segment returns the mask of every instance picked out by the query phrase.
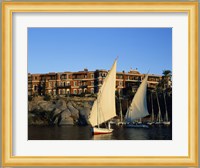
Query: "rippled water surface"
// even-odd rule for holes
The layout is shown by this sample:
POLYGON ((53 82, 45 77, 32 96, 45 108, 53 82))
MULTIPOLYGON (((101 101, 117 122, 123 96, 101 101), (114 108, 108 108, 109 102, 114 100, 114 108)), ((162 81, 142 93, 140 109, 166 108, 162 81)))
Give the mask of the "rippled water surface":
POLYGON ((115 127, 113 133, 109 134, 99 135, 92 135, 90 126, 60 126, 62 127, 54 126, 29 126, 28 131, 28 139, 31 140, 172 140, 172 127, 170 126, 152 126, 148 128, 131 128, 115 127))

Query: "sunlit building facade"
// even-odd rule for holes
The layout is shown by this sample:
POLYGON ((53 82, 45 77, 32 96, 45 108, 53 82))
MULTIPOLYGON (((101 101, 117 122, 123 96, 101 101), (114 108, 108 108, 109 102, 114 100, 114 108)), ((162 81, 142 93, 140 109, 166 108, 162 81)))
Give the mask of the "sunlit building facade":
MULTIPOLYGON (((98 93, 99 88, 102 86, 104 80, 108 73, 106 70, 102 70, 88 71, 88 69, 84 69, 83 71, 73 72, 60 72, 58 73, 52 72, 44 74, 28 74, 28 95, 32 96, 35 95, 47 95, 45 94, 52 95, 74 95, 89 94, 93 94, 98 93)), ((146 74, 142 74, 135 70, 131 70, 128 72, 117 72, 116 77, 116 90, 122 95, 128 90, 135 92, 144 78, 146 74)), ((148 89, 155 89, 159 82, 162 80, 163 76, 159 75, 149 74, 148 79, 148 89)), ((169 78, 166 87, 171 87, 172 84, 169 78)))

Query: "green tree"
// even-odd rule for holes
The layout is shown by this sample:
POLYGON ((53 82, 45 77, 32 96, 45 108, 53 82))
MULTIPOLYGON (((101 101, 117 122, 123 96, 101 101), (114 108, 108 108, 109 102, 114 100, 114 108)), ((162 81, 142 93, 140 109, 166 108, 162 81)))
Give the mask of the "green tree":
POLYGON ((165 76, 167 76, 171 77, 172 76, 172 72, 169 70, 163 70, 163 73, 161 73, 165 76))
MULTIPOLYGON (((170 111, 170 117, 172 112, 171 109, 172 93, 171 82, 172 72, 169 70, 163 70, 163 71, 162 75, 163 74, 162 78, 158 84, 155 90, 157 94, 159 103, 160 103, 160 107, 162 112, 166 112, 165 114, 167 114, 167 110, 168 111, 170 111)), ((168 116, 164 118, 166 119, 164 120, 166 120, 167 117, 167 121, 168 120, 168 116)))
POLYGON ((161 83, 162 83, 163 90, 165 90, 171 87, 170 83, 171 83, 172 72, 169 70, 163 70, 163 74, 162 72, 163 75, 161 83))

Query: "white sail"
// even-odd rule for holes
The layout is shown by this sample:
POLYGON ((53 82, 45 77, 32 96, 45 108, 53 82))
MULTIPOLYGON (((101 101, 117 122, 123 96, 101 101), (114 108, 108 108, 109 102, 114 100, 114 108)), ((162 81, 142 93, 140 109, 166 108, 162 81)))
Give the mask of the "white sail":
POLYGON ((115 99, 116 78, 116 65, 117 61, 116 59, 111 69, 105 79, 102 86, 99 91, 97 97, 97 98, 94 103, 90 114, 89 120, 92 126, 95 126, 107 121, 115 116, 116 116, 115 99))
POLYGON ((147 107, 146 93, 147 89, 147 81, 148 75, 146 75, 146 76, 143 80, 138 89, 134 97, 130 106, 127 111, 125 118, 126 122, 132 122, 134 120, 139 119, 148 115, 149 115, 147 107))

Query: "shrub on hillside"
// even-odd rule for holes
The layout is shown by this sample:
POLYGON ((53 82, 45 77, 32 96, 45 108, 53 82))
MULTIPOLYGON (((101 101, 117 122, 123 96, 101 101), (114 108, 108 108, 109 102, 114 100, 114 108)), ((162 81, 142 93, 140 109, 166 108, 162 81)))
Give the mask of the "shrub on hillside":
POLYGON ((50 101, 51 100, 51 96, 49 95, 45 95, 44 98, 45 101, 50 101))

